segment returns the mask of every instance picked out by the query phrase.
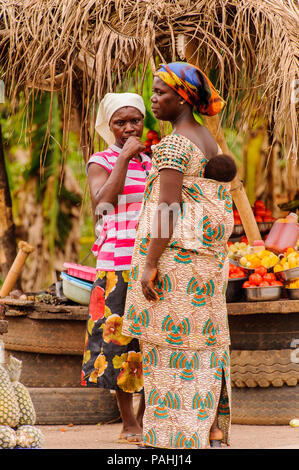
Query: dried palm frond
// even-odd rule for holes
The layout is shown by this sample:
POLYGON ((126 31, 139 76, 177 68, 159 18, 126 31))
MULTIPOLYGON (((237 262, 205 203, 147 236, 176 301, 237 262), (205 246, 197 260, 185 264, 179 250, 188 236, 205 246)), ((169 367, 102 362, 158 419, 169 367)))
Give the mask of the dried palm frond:
MULTIPOLYGON (((97 103, 106 91, 116 90, 124 81, 126 75, 141 66, 144 72, 148 64, 153 64, 157 56, 160 61, 181 60, 183 52, 177 46, 184 36, 184 47, 195 41, 197 45, 195 52, 202 68, 207 71, 216 69, 218 78, 217 86, 230 104, 227 113, 232 124, 236 112, 241 110, 241 126, 248 120, 253 109, 267 116, 274 126, 275 133, 283 137, 285 132, 284 123, 289 122, 292 130, 292 143, 288 146, 290 158, 296 159, 298 144, 298 105, 294 88, 298 83, 299 55, 298 33, 299 27, 299 9, 297 0, 109 0, 15 0, 0 0, 0 68, 9 98, 14 102, 20 91, 29 87, 62 91, 65 109, 64 124, 68 128, 71 107, 74 101, 78 103, 85 134, 93 130, 97 103)), ((136 81, 136 91, 142 92, 143 76, 138 86, 136 81)))

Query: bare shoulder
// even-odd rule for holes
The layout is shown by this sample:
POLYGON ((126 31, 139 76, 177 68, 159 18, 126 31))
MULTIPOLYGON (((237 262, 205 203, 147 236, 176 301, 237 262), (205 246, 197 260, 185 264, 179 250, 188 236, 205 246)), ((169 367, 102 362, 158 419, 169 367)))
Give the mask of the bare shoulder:
POLYGON ((218 153, 218 146, 216 141, 208 129, 204 126, 200 126, 198 129, 198 146, 200 147, 203 152, 206 158, 210 159, 218 153))
POLYGON ((182 134, 186 137, 198 147, 206 158, 210 159, 218 153, 218 146, 216 141, 208 129, 204 126, 196 122, 196 125, 185 128, 182 134))

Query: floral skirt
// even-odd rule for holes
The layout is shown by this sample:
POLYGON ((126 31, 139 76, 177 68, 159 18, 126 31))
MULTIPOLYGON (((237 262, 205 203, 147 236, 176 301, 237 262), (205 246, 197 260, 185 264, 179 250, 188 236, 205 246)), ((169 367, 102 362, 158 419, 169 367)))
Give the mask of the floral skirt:
POLYGON ((87 323, 81 379, 81 386, 95 386, 112 390, 120 390, 130 393, 138 392, 143 389, 142 358, 139 342, 136 338, 131 338, 122 334, 122 326, 129 275, 129 271, 98 271, 91 293, 87 323))
POLYGON ((176 449, 201 449, 209 447, 209 439, 210 429, 217 415, 219 428, 223 431, 223 443, 229 445, 231 421, 231 397, 229 347, 210 350, 184 350, 159 346, 152 343, 142 342, 143 356, 144 389, 145 399, 145 412, 143 420, 143 441, 146 446, 176 449))

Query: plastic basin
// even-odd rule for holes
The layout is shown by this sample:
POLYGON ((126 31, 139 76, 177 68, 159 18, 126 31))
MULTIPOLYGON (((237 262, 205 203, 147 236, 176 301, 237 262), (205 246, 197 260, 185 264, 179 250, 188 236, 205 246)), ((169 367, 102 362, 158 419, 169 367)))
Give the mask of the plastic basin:
POLYGON ((89 282, 83 281, 67 274, 62 271, 61 276, 63 287, 63 292, 66 297, 71 300, 82 305, 89 305, 91 291, 93 283, 89 282))

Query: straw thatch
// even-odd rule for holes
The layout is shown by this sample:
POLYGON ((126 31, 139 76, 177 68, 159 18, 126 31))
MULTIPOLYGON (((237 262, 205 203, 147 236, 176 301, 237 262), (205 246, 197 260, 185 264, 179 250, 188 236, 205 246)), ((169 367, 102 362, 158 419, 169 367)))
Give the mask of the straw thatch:
MULTIPOLYGON (((69 123, 72 105, 78 110, 83 126, 83 142, 91 145, 92 139, 89 132, 95 116, 95 105, 105 92, 114 90, 124 82, 126 76, 137 69, 144 71, 149 63, 153 68, 158 61, 184 60, 186 47, 190 41, 197 41, 197 53, 201 67, 205 70, 216 69, 218 77, 217 86, 229 102, 228 114, 232 121, 238 110, 242 109, 241 124, 247 121, 253 109, 268 117, 275 134, 282 138, 285 134, 285 122, 291 127, 291 140, 288 157, 296 159, 298 144, 298 122, 296 109, 299 92, 298 74, 299 66, 299 9, 297 0, 108 0, 0 0, 0 68, 8 96, 14 101, 21 90, 25 90, 28 98, 33 89, 62 90, 64 106, 64 123, 69 123)), ((141 93, 143 78, 136 80, 136 89, 141 93)))

